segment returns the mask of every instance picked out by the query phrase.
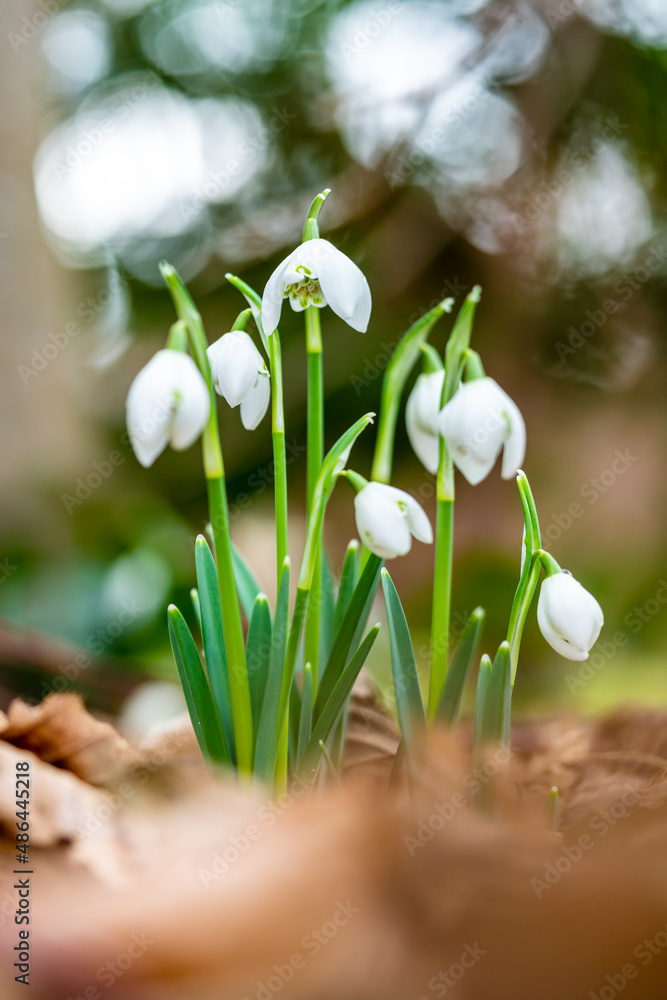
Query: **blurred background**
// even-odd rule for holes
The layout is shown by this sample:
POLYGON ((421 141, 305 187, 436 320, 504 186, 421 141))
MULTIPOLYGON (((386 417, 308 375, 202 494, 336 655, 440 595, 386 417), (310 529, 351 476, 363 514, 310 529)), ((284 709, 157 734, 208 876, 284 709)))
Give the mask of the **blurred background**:
MULTIPOLYGON (((527 471, 533 484, 547 547, 600 599, 607 619, 598 646, 586 666, 562 661, 543 640, 530 616, 515 697, 524 710, 593 712, 625 700, 667 704, 667 591, 665 345, 666 284, 667 8, 660 0, 328 0, 5 0, 0 11, 0 271, 2 390, 0 561, 1 702, 18 693, 38 700, 51 690, 82 690, 93 708, 114 713, 140 681, 160 680, 165 713, 177 706, 164 610, 171 599, 186 608, 194 579, 193 538, 206 522, 200 450, 164 454, 148 472, 138 466, 124 434, 124 400, 133 375, 163 343, 174 314, 157 272, 160 259, 170 260, 190 284, 212 341, 228 330, 244 303, 223 277, 231 270, 261 290, 271 271, 298 241, 309 201, 326 185, 334 190, 321 214, 322 231, 358 263, 369 279, 375 303, 369 333, 358 335, 327 311, 324 320, 327 438, 329 445, 355 417, 378 406, 384 367, 394 344, 410 323, 446 295, 460 303, 475 282, 484 287, 473 339, 488 370, 519 404, 528 425, 527 471)), ((522 523, 516 489, 496 472, 474 490, 458 479, 454 631, 478 603, 489 608, 485 647, 491 653, 503 637, 518 572, 522 523)), ((234 538, 271 594, 273 534, 270 423, 247 433, 235 412, 220 404, 234 538)), ((303 543, 305 476, 305 363, 302 319, 287 308, 283 320, 293 557, 303 543)), ((432 550, 418 544, 392 567, 424 663, 427 656, 432 550)), ((394 480, 433 513, 434 484, 413 456, 400 422, 394 480)), ((331 503, 327 539, 335 570, 354 529, 352 492, 342 483, 331 503)), ((354 468, 369 474, 372 431, 355 447, 354 468)), ((441 348, 453 320, 445 316, 431 340, 441 348)), ((386 668, 387 650, 377 644, 375 671, 386 668)))

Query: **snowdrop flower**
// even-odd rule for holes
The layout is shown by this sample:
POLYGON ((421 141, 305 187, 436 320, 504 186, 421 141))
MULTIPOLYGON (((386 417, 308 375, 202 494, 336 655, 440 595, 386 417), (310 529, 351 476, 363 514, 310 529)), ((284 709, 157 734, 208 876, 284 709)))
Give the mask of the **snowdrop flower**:
POLYGON ((488 376, 462 384, 440 413, 439 424, 453 462, 471 484, 476 485, 486 477, 493 467, 500 452, 504 448, 502 467, 502 478, 507 479, 513 478, 523 462, 526 443, 526 432, 523 418, 518 408, 506 393, 488 376))
POLYGON ((567 659, 578 661, 586 660, 597 639, 604 621, 602 610, 597 600, 576 580, 568 572, 564 571, 547 577, 542 583, 537 610, 537 618, 540 629, 544 637, 554 650, 567 659))
POLYGON ((214 386, 217 392, 224 397, 231 408, 240 405, 241 418, 245 429, 252 430, 256 428, 266 413, 270 399, 270 377, 262 356, 249 335, 245 331, 237 330, 225 334, 207 349, 214 386))
POLYGON ((397 488, 376 482, 370 482, 355 495, 355 512, 357 528, 361 538, 371 552, 383 558, 388 559, 407 554, 410 550, 413 536, 420 541, 429 544, 433 539, 431 525, 423 509, 411 495, 397 488))
POLYGON ((176 450, 186 450, 202 433, 210 414, 210 395, 205 381, 192 358, 183 352, 170 349, 162 349, 137 374, 130 388, 126 403, 126 416, 129 435, 136 457, 144 467, 150 467, 169 443, 176 450))
POLYGON ((426 469, 433 474, 437 473, 439 461, 439 433, 438 422, 445 375, 444 370, 420 374, 408 399, 406 407, 406 427, 411 446, 426 469))
POLYGON ((369 322, 371 307, 371 293, 366 279, 361 271, 351 260, 328 241, 320 237, 303 242, 278 266, 269 279, 264 291, 262 303, 262 321, 265 332, 269 335, 277 328, 284 298, 288 296, 293 310, 301 311, 311 305, 321 308, 327 305, 350 326, 360 332, 365 332, 369 322))

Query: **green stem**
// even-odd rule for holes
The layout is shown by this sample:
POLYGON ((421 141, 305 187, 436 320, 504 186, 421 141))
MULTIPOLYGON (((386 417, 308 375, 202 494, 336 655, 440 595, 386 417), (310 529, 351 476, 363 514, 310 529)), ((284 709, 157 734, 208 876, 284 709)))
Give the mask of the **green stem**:
POLYGON ((453 553, 454 507, 454 468, 442 437, 440 441, 441 456, 439 466, 437 486, 436 517, 435 560, 432 616, 430 674, 428 712, 431 721, 435 716, 446 680, 449 651, 453 553))
POLYGON ((507 640, 510 646, 511 684, 514 685, 517 669, 521 641, 527 615, 538 584, 541 565, 540 549, 532 553, 530 561, 526 560, 517 590, 507 635, 507 640))
POLYGON ((528 479, 523 471, 518 471, 517 476, 517 485, 519 490, 524 519, 524 533, 525 551, 523 566, 512 607, 508 627, 507 640, 510 644, 511 683, 514 684, 517 670, 520 644, 526 618, 539 578, 539 559, 535 568, 533 564, 535 555, 541 551, 541 539, 539 523, 536 507, 528 479))
POLYGON ((324 449, 323 378, 322 342, 319 309, 310 305, 305 311, 306 343, 308 362, 307 431, 307 512, 310 517, 315 486, 321 468, 324 449))
POLYGON ((274 476, 275 517, 276 529, 276 563, 278 585, 285 558, 288 554, 288 509, 285 432, 281 346, 277 329, 269 338, 270 364, 270 371, 272 394, 272 429, 274 476))
MULTIPOLYGON (((308 361, 307 438, 307 516, 311 518, 316 484, 321 469, 324 452, 324 413, 322 342, 319 309, 310 305, 305 312, 307 357, 308 361)), ((316 540, 315 565, 313 580, 314 593, 308 603, 305 633, 305 661, 311 663, 314 682, 317 683, 318 673, 322 579, 321 534, 316 540)))
MULTIPOLYGON (((454 467, 444 439, 441 435, 439 441, 439 460, 437 480, 435 556, 432 616, 428 714, 431 721, 435 716, 447 676, 450 634, 453 552, 454 517, 454 467)), ((476 306, 480 299, 481 289, 476 285, 468 295, 459 313, 445 349, 445 377, 441 402, 441 408, 449 402, 458 388, 463 362, 468 350, 476 306)))

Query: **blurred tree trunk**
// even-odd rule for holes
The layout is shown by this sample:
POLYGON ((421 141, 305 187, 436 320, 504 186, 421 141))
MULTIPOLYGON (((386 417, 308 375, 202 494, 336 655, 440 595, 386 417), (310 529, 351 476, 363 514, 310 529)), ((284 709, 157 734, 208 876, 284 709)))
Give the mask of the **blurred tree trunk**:
MULTIPOLYGON (((1 372, 0 415, 3 431, 0 436, 1 516, 5 533, 27 528, 26 521, 38 526, 40 539, 55 541, 66 525, 61 513, 41 500, 39 486, 53 480, 53 476, 75 478, 81 471, 88 432, 77 417, 75 397, 68 386, 74 362, 71 347, 47 349, 52 356, 38 373, 34 349, 41 353, 51 334, 57 335, 75 315, 75 303, 66 275, 46 246, 40 230, 32 177, 32 158, 44 132, 47 107, 41 50, 42 39, 50 16, 36 0, 4 0, 0 7, 0 35, 4 52, 0 64, 0 296, 0 362, 1 372)), ((57 0, 44 4, 56 10, 57 0)))

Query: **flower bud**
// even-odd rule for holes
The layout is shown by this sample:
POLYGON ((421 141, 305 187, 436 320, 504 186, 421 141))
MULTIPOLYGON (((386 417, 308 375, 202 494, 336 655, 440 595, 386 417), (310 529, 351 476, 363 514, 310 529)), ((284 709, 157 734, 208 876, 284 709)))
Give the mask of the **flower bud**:
POLYGON ((420 541, 430 544, 433 539, 431 526, 426 514, 414 498, 404 491, 388 485, 376 482, 370 482, 359 491, 355 498, 355 512, 357 527, 360 537, 370 551, 384 559, 388 559, 407 554, 410 550, 413 536, 420 541))
POLYGON ((576 580, 568 572, 564 571, 549 576, 542 582, 537 610, 537 620, 543 636, 552 647, 565 658, 576 661, 586 660, 597 639, 604 621, 603 612, 597 600, 576 580))
POLYGON ((210 395, 205 381, 192 358, 183 352, 170 349, 164 349, 157 352, 136 376, 130 388, 126 403, 126 418, 129 435, 136 457, 144 467, 150 467, 169 443, 175 450, 186 450, 201 435, 210 415, 210 395))

